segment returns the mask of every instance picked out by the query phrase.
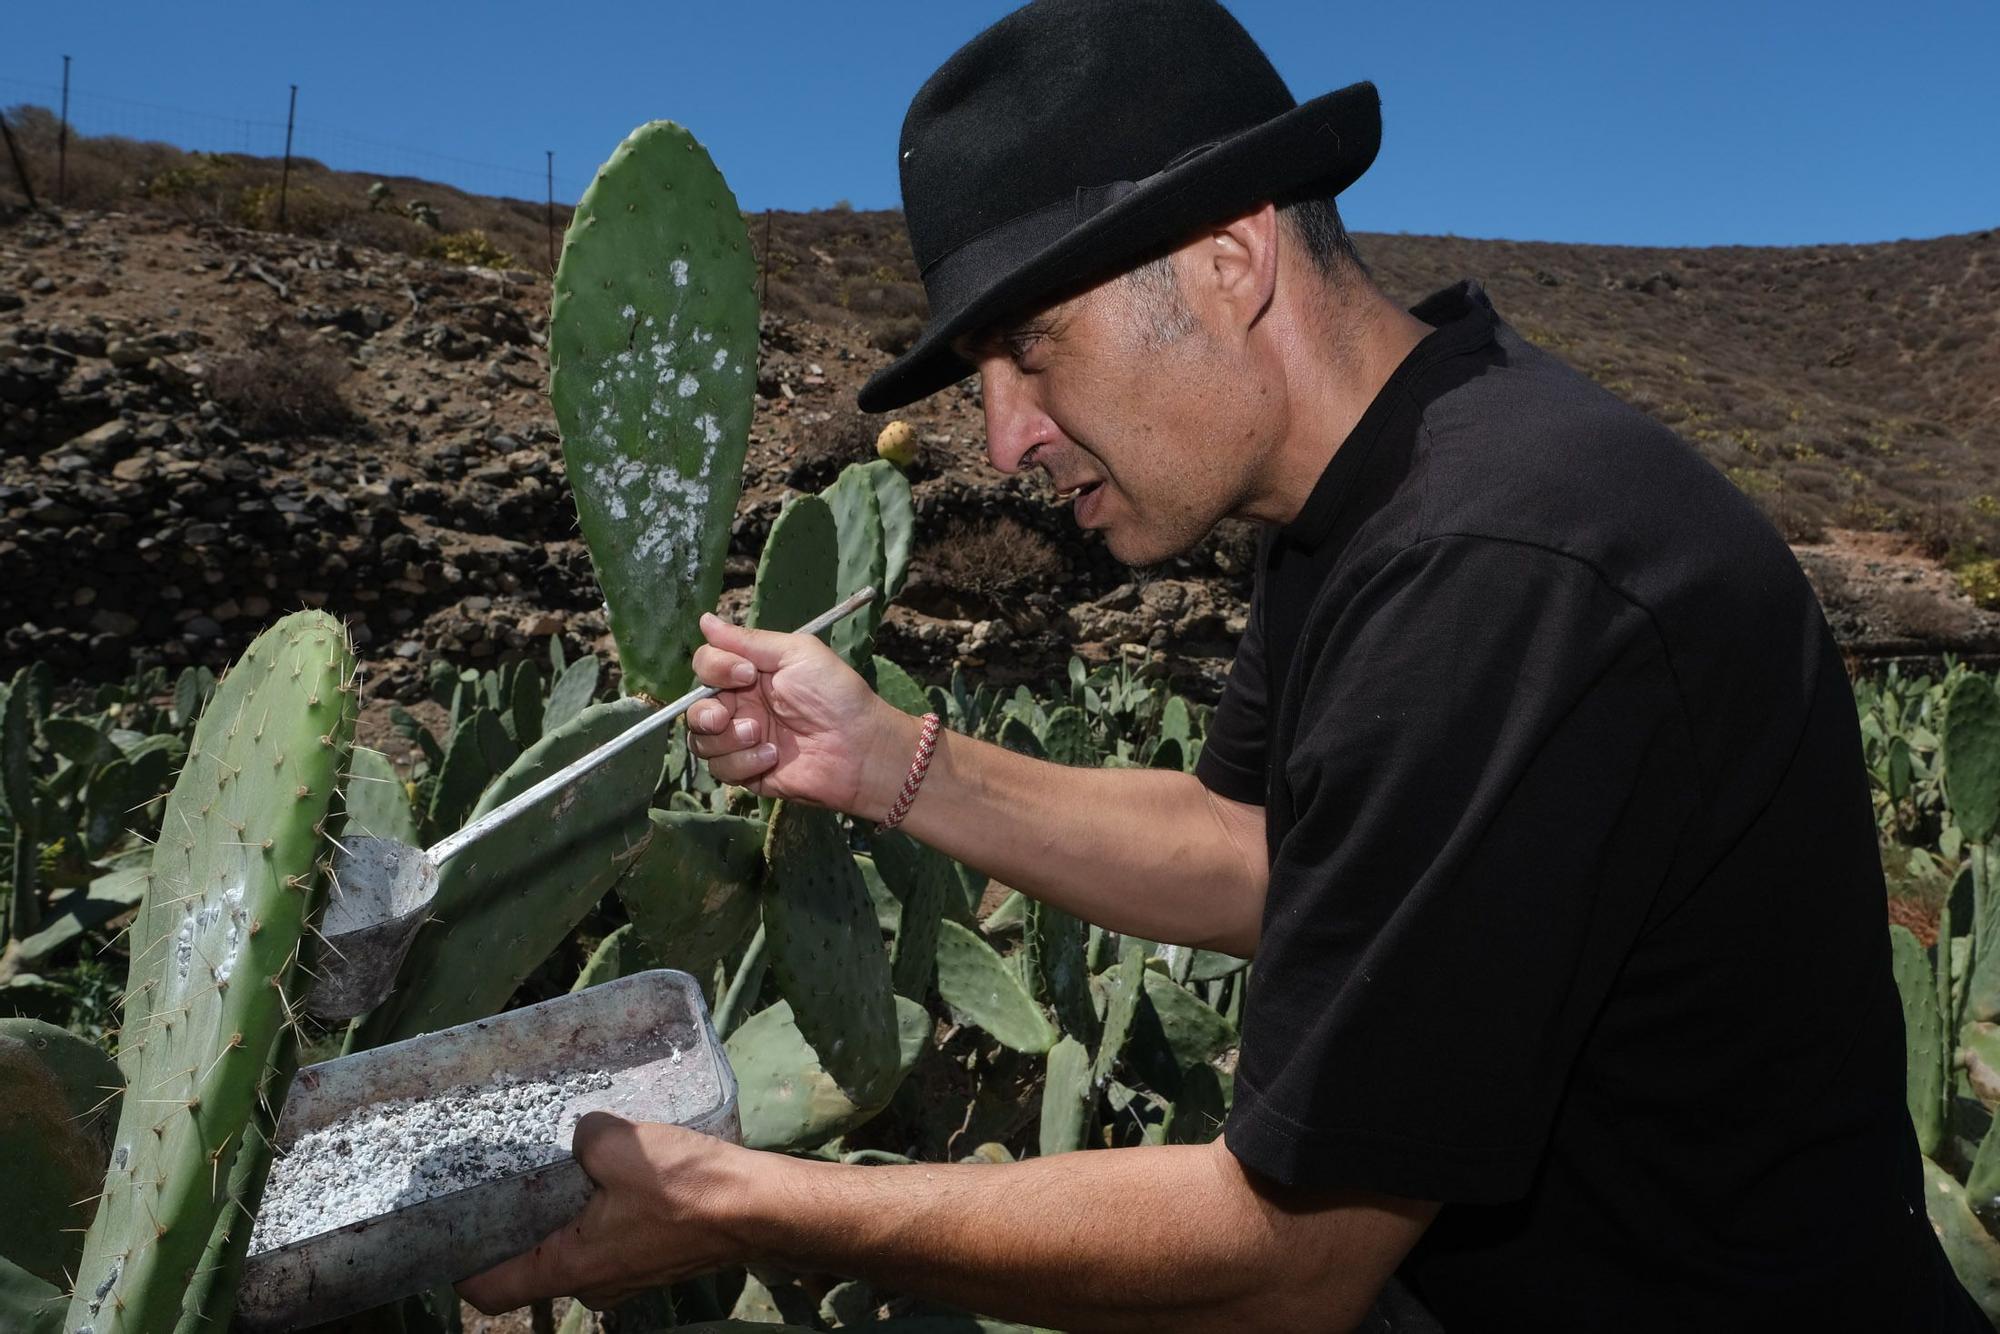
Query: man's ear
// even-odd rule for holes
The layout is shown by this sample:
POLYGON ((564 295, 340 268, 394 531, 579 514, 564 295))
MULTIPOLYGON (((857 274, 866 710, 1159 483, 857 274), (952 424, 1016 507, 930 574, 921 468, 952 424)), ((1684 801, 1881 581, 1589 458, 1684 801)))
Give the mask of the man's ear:
POLYGON ((1189 268, 1183 270, 1183 288, 1198 305, 1206 306, 1216 325, 1239 334, 1254 326, 1272 301, 1276 284, 1279 242, 1276 207, 1267 201, 1257 208, 1208 228, 1180 253, 1189 268))

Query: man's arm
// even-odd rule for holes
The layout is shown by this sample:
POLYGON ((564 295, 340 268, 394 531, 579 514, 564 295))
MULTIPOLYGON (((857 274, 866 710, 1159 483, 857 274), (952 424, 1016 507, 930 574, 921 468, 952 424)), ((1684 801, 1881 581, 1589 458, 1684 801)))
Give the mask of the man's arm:
POLYGON ((1223 1143, 1081 1152, 1008 1165, 853 1167, 742 1150, 671 1126, 638 1125, 597 1113, 578 1125, 575 1153, 599 1187, 582 1216, 529 1253, 462 1284, 465 1299, 489 1313, 572 1292, 599 1306, 633 1291, 739 1262, 851 1275, 988 1314, 1073 1330, 1346 1330, 1360 1322, 1393 1270, 1436 1214, 1436 1205, 1355 1191, 1307 1191, 1278 1187, 1246 1173, 1223 1143))
MULTIPOLYGON (((959 735, 944 734, 903 828, 920 841, 1029 895, 1103 927, 1155 940, 1214 948, 1247 957, 1255 952, 1268 873, 1262 808, 1217 797, 1191 775, 1162 770, 1084 769, 1051 764, 959 735)), ((916 747, 920 723, 879 699, 831 650, 812 637, 745 630, 708 616, 702 623, 710 642, 694 654, 698 678, 724 692, 688 712, 691 745, 720 781, 742 784, 761 795, 795 798, 878 821, 894 801, 916 747)))

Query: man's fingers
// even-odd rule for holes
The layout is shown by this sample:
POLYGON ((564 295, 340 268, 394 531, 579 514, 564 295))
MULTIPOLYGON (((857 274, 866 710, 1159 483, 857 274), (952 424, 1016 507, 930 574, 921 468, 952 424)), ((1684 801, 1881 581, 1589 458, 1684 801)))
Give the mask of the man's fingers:
MULTIPOLYGON (((720 690, 738 688, 754 684, 757 678, 757 667, 745 656, 711 644, 704 644, 696 648, 691 661, 697 678, 703 684, 720 690)), ((717 618, 705 617, 702 623, 705 629, 710 620, 726 625, 717 618)))
POLYGON ((746 750, 735 751, 709 759, 707 763, 712 776, 719 782, 746 786, 753 780, 765 774, 777 762, 776 746, 766 741, 746 750))
POLYGON ((640 1182, 648 1179, 646 1160, 639 1134, 639 1124, 609 1112, 599 1110, 587 1113, 578 1120, 572 1136, 572 1155, 594 1183, 604 1186, 634 1175, 640 1182))
POLYGON ((577 1219, 545 1238, 535 1248, 455 1285, 460 1296, 485 1314, 495 1315, 525 1306, 534 1301, 568 1294, 604 1281, 602 1275, 577 1271, 576 1259, 590 1254, 589 1248, 577 1245, 598 1201, 595 1196, 577 1219))
POLYGON ((693 734, 689 739, 689 746, 698 758, 711 759, 748 748, 761 740, 761 727, 755 718, 736 718, 729 723, 726 729, 715 735, 693 734))
POLYGON ((704 613, 698 625, 711 646, 748 661, 758 671, 768 672, 777 670, 798 642, 796 636, 774 631, 754 630, 734 625, 711 613, 704 613))
POLYGON ((727 704, 712 699, 699 702, 689 709, 685 717, 689 730, 694 733, 714 734, 722 732, 732 721, 734 712, 727 704))

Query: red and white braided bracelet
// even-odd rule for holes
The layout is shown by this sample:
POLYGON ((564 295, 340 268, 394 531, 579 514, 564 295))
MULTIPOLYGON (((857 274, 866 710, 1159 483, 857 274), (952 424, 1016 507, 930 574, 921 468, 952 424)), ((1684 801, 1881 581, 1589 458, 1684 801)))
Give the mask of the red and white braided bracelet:
POLYGON ((915 755, 898 797, 882 822, 876 826, 876 833, 887 832, 895 828, 905 817, 927 772, 940 728, 940 717, 935 713, 927 713, 923 718, 915 755))

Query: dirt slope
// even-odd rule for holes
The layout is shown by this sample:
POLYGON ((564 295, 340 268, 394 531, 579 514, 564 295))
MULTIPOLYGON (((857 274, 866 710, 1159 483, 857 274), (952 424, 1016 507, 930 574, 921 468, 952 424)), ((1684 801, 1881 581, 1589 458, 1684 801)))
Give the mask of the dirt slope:
MULTIPOLYGON (((115 677, 148 662, 227 661, 270 616, 306 604, 349 617, 379 693, 410 695, 433 656, 480 664, 533 649, 551 632, 588 647, 605 631, 542 391, 547 283, 539 274, 465 267, 397 252, 136 211, 0 220, 0 669, 41 655, 78 680, 115 677), (318 354, 334 399, 290 423, 272 414, 318 354)), ((1389 236, 1359 238, 1379 282, 1409 300, 1462 276, 1478 276, 1517 327, 1686 435, 1762 504, 1793 542, 1853 653, 2000 649, 2000 619, 1973 606, 1941 564, 2000 549, 2000 241, 1993 232, 1884 246, 1670 251, 1389 236)), ((978 396, 967 384, 908 411, 926 446, 916 469, 921 559, 885 637, 888 652, 933 677, 962 662, 1006 680, 1049 675, 1073 649, 1098 659, 1130 643, 1154 653, 1194 693, 1212 693, 1241 623, 1248 530, 1224 531, 1192 555, 1137 575, 1076 533, 1039 478, 1000 477, 984 461, 978 396)), ((879 422, 852 409, 853 390, 912 334, 923 309, 895 214, 776 214, 758 410, 730 567, 731 599, 740 597, 764 532, 788 490, 822 486, 846 460, 868 457, 879 422)))

